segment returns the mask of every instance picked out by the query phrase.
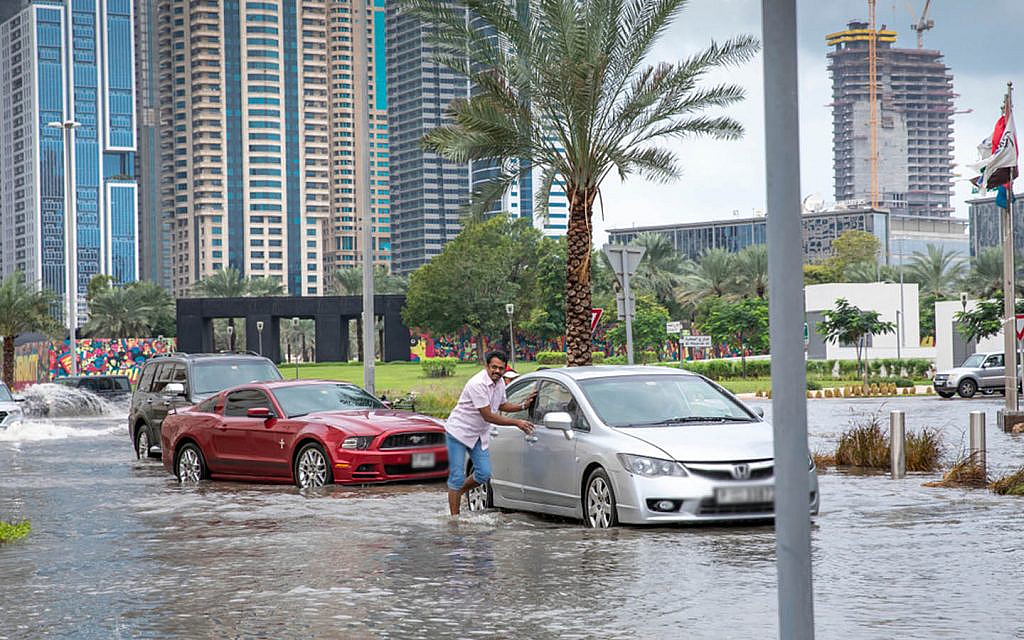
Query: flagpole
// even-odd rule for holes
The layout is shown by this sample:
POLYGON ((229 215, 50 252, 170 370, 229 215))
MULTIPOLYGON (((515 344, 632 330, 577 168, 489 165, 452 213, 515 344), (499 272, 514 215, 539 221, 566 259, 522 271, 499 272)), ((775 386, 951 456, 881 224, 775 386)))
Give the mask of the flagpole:
MULTIPOLYGON (((1015 300, 1016 294, 1014 278, 1014 245, 1012 192, 1009 191, 1007 201, 1007 207, 1004 214, 1003 235, 1003 257, 1004 339, 1005 407, 1007 412, 1019 410, 1017 386, 1015 300)), ((1012 82, 1007 82, 1008 87, 1004 103, 1004 117, 1009 123, 1012 112, 1012 82)), ((1011 167, 1009 187, 1011 191, 1013 171, 1011 167)))

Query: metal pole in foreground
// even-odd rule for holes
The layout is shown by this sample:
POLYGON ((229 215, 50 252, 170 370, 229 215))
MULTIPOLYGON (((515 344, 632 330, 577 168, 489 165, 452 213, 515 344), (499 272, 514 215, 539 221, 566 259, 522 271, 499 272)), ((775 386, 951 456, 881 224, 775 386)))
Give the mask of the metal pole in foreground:
POLYGON ((985 428, 985 411, 972 411, 969 415, 969 443, 971 460, 980 467, 983 474, 987 474, 987 460, 985 428))
POLYGON ((906 474, 905 422, 905 416, 903 411, 897 410, 890 411, 890 453, 891 479, 897 479, 904 478, 906 474))
POLYGON ((769 277, 772 287, 770 302, 770 348, 775 470, 775 518, 777 563, 778 637, 787 640, 813 640, 814 632, 810 531, 806 395, 806 366, 802 347, 804 315, 801 230, 796 0, 762 0, 762 23, 764 50, 765 125, 767 195, 767 236, 769 277))
POLYGON ((66 288, 68 314, 70 368, 69 376, 77 376, 77 350, 76 341, 77 319, 77 217, 75 205, 72 164, 72 131, 80 125, 70 119, 60 123, 49 123, 49 126, 59 126, 62 130, 64 143, 65 207, 65 238, 66 288))
POLYGON ((622 253, 623 267, 623 287, 626 330, 627 350, 627 362, 630 366, 634 364, 634 354, 632 324, 631 289, 628 270, 626 263, 626 256, 622 253))
MULTIPOLYGON (((373 234, 373 213, 371 207, 369 153, 370 138, 369 130, 372 125, 369 115, 368 51, 366 3, 362 1, 352 2, 352 40, 353 48, 352 71, 354 98, 354 118, 355 148, 354 170, 357 216, 361 215, 361 229, 363 284, 363 296, 362 307, 364 389, 371 394, 375 392, 376 325, 375 320, 373 281, 374 259, 373 234)), ((381 78, 375 78, 375 82, 381 82, 381 78)))

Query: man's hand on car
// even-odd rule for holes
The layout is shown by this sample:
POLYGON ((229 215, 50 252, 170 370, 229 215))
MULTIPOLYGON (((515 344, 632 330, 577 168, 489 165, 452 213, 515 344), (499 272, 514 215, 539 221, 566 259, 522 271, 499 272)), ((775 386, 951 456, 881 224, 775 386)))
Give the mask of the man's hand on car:
POLYGON ((515 426, 521 430, 528 435, 532 434, 534 430, 534 425, 526 420, 519 419, 515 421, 515 426))

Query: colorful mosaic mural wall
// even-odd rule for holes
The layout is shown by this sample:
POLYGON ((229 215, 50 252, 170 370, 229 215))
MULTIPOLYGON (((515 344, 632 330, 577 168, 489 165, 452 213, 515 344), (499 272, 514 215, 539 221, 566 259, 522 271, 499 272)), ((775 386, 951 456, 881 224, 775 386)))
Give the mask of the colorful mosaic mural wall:
MULTIPOLYGON (((454 357, 462 361, 473 361, 477 360, 476 337, 468 334, 459 334, 455 336, 432 337, 428 334, 414 331, 412 335, 413 343, 410 350, 410 359, 416 363, 424 358, 447 357, 454 357)), ((517 333, 515 347, 517 359, 534 360, 539 351, 564 351, 564 337, 557 340, 544 340, 517 333)), ((612 345, 605 340, 603 331, 599 329, 593 341, 593 351, 605 351, 609 354, 613 353, 612 345)), ((489 341, 485 340, 485 350, 492 347, 504 349, 506 345, 503 340, 489 341)))
POLYGON ((38 341, 15 346, 15 372, 14 383, 17 388, 50 380, 48 368, 50 349, 50 343, 46 341, 38 341))
MULTIPOLYGON (((133 384, 137 382, 142 366, 146 360, 155 355, 174 351, 176 342, 174 338, 158 339, 154 338, 98 339, 85 338, 77 341, 78 369, 80 375, 127 375, 133 384)), ((71 361, 68 341, 50 343, 48 363, 48 379, 69 375, 71 361)))

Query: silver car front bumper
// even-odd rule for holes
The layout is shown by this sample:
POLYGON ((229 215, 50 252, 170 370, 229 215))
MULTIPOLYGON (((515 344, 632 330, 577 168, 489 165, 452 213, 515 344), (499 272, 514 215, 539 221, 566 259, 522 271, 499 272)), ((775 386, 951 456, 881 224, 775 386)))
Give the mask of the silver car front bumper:
MULTIPOLYGON (((729 481, 713 480, 692 474, 687 477, 661 477, 651 478, 635 475, 623 470, 612 471, 611 477, 616 493, 619 522, 631 524, 677 523, 690 522, 721 522, 745 520, 770 520, 774 518, 774 502, 748 502, 719 504, 715 498, 715 488, 756 487, 774 487, 774 478, 752 481, 729 481), (651 504, 660 501, 671 501, 678 507, 667 512, 655 509, 651 504)), ((809 470, 808 515, 818 515, 820 502, 816 469, 809 470)))

